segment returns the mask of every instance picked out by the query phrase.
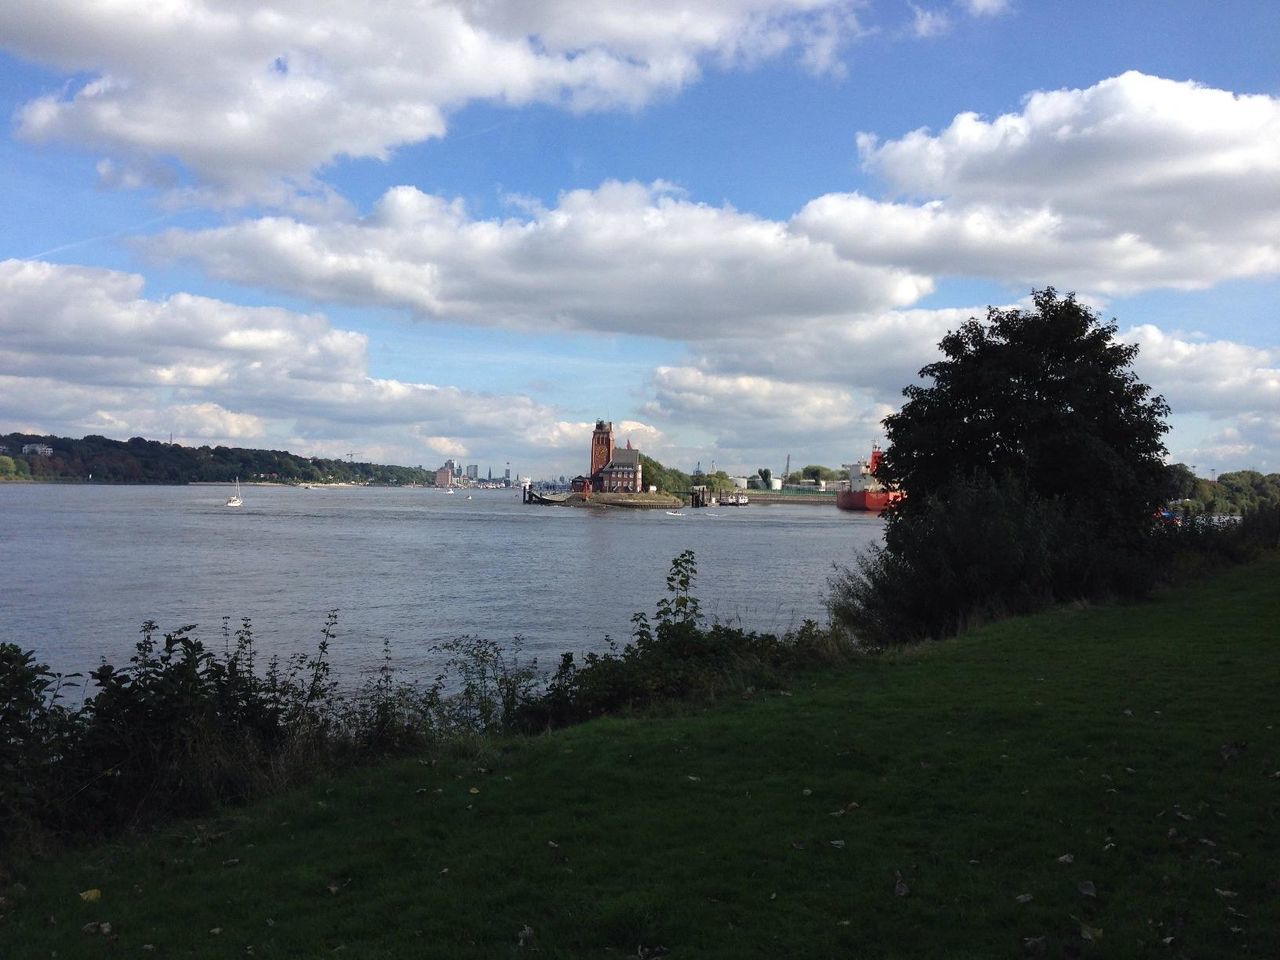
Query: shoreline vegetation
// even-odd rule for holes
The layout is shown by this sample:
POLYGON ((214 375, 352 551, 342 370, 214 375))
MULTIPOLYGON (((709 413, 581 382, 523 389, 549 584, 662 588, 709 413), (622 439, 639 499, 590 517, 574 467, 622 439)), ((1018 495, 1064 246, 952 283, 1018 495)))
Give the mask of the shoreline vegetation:
MULTIPOLYGON (((534 676, 518 654, 472 639, 454 647, 461 689, 431 702, 449 735, 352 747, 347 764, 320 764, 252 805, 215 805, 110 845, 0 859, 0 951, 8 955, 95 955, 104 948, 190 956, 326 954, 341 948, 364 957, 516 955, 534 946, 548 956, 755 956, 901 955, 901 931, 913 929, 912 956, 1269 955, 1280 947, 1279 836, 1267 827, 1280 785, 1275 689, 1280 555, 1273 551, 1136 603, 1062 607, 977 628, 947 642, 872 651, 830 646, 830 637, 810 623, 786 645, 700 624, 691 555, 677 557, 653 621, 638 615, 632 645, 619 653, 564 662, 531 700, 534 676)), ((138 678, 212 667, 181 634, 140 651, 138 678)), ((323 648, 291 673, 302 717, 324 697, 323 648)), ((403 702, 363 720, 388 732, 405 719, 403 702)), ((139 787, 165 789, 164 770, 152 770, 139 787)), ((67 799, 85 808, 100 799, 91 787, 67 799)), ((245 624, 234 648, 247 657, 253 644, 245 624)), ((323 721, 314 713, 301 726, 315 736, 323 721)), ((174 721, 152 715, 145 729, 174 721)))

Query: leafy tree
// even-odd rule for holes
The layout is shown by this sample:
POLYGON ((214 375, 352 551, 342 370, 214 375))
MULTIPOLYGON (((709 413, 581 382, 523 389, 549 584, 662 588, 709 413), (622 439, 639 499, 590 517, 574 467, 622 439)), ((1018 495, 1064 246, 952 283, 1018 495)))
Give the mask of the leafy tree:
POLYGON ((805 479, 815 481, 829 481, 838 479, 839 475, 837 471, 822 465, 811 464, 803 467, 799 474, 799 479, 805 479))
POLYGON ((1138 346, 1115 342, 1116 324, 1103 322, 1071 294, 1060 299, 1052 287, 1032 292, 1033 310, 990 308, 985 323, 972 319, 940 341, 943 359, 925 366, 919 373, 933 383, 910 385, 904 391, 907 400, 900 412, 884 419, 889 442, 877 476, 907 493, 900 512, 906 516, 957 480, 981 475, 1018 481, 1034 496, 1058 501, 1106 539, 1137 537, 1168 493, 1168 473, 1163 461, 1168 404, 1137 379, 1131 368, 1138 346))
POLYGON ((717 493, 734 490, 734 483, 725 470, 717 470, 716 472, 707 475, 703 480, 712 492, 717 493))
POLYGON ((984 619, 1033 610, 1054 600, 1145 592, 1158 571, 1153 513, 1171 493, 1173 475, 1163 461, 1168 404, 1138 380, 1130 368, 1138 348, 1115 342, 1116 329, 1074 300, 1049 288, 1032 292, 1034 310, 989 308, 986 323, 973 319, 941 340, 942 359, 920 370, 927 383, 907 386, 902 411, 884 419, 889 444, 876 476, 906 493, 891 512, 883 546, 834 579, 829 604, 834 622, 875 645, 947 635, 984 619))
MULTIPOLYGON (((654 485, 660 492, 671 493, 682 493, 688 491, 694 483, 691 476, 676 469, 667 467, 650 457, 640 453, 643 483, 647 486, 654 485)), ((699 478, 699 482, 703 482, 704 478, 699 478)))
POLYGON ((1181 501, 1196 499, 1196 495, 1198 488, 1198 480, 1194 473, 1185 463, 1175 463, 1168 466, 1169 494, 1170 499, 1181 501))
POLYGON ((16 470, 14 459, 6 455, 0 455, 0 477, 5 477, 12 476, 16 470))

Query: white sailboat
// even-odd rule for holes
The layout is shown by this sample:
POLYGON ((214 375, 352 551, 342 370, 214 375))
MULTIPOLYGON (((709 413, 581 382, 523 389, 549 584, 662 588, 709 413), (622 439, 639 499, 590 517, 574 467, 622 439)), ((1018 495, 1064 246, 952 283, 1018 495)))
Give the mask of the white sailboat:
POLYGON ((239 507, 243 505, 238 477, 235 478, 235 491, 233 495, 227 498, 226 503, 226 507, 239 507))

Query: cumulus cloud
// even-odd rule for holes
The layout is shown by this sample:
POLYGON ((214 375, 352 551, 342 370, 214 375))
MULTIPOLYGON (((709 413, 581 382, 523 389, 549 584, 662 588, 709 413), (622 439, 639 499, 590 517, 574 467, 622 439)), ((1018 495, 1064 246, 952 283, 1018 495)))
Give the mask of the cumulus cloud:
POLYGON ((1280 425, 1280 348, 1264 348, 1224 340, 1194 341, 1167 333, 1152 325, 1141 325, 1124 332, 1122 339, 1140 346, 1136 367, 1139 376, 1167 399, 1175 412, 1200 412, 1218 416, 1236 416, 1245 411, 1247 416, 1265 417, 1280 425))
POLYGON ((924 8, 911 3, 912 19, 911 31, 916 38, 927 38, 936 36, 946 33, 951 27, 951 20, 944 11, 924 8))
POLYGON ((386 192, 367 216, 312 223, 300 217, 267 217, 197 232, 170 231, 153 241, 153 250, 194 259, 217 277, 275 288, 313 299, 397 307, 421 317, 517 328, 618 331, 692 340, 715 338, 727 330, 749 333, 796 321, 907 307, 932 290, 934 276, 982 277, 1026 287, 1049 284, 1094 295, 1208 286, 1226 279, 1280 274, 1280 98, 1247 96, 1131 73, 1079 90, 1031 94, 1022 111, 989 121, 964 113, 938 136, 920 130, 884 144, 865 134, 859 142, 864 164, 916 199, 877 199, 861 193, 834 193, 814 198, 787 222, 697 202, 670 185, 606 182, 595 189, 565 192, 551 208, 525 200, 506 218, 474 219, 460 202, 401 185, 386 192))
POLYGON ((280 289, 316 300, 399 307, 421 317, 514 328, 620 332, 694 341, 729 333, 754 336, 784 322, 908 305, 933 288, 927 277, 891 266, 868 265, 840 256, 829 243, 797 233, 784 224, 734 210, 692 202, 668 185, 608 182, 596 189, 567 192, 552 209, 530 203, 508 219, 473 219, 461 204, 402 185, 386 192, 367 218, 313 225, 285 217, 269 217, 202 231, 168 231, 148 244, 156 254, 193 258, 215 277, 280 289))
POLYGON ((1108 293, 1128 292, 1158 286, 1198 289, 1227 278, 1273 275, 1280 271, 1280 99, 1265 95, 1246 95, 1130 72, 1084 89, 1037 92, 1027 96, 1021 112, 987 120, 969 112, 958 116, 938 135, 922 129, 885 143, 866 133, 857 138, 863 165, 902 193, 921 198, 921 203, 881 203, 853 193, 816 198, 796 218, 797 226, 813 237, 830 241, 846 257, 939 273, 978 275, 1025 283, 1050 282, 1108 293))
POLYGON ((846 437, 879 433, 875 423, 889 411, 873 404, 858 402, 850 391, 812 383, 800 383, 753 375, 713 373, 697 367, 662 367, 656 368, 652 380, 653 399, 643 408, 646 414, 661 421, 697 423, 714 437, 715 448, 730 458, 736 454, 746 461, 789 444, 798 449, 839 450, 846 437))
POLYGON ((445 135, 449 113, 476 99, 511 105, 550 103, 578 111, 639 106, 692 83, 708 63, 727 68, 793 52, 812 70, 838 70, 838 47, 859 32, 854 0, 657 0, 635 7, 552 0, 514 0, 363 3, 355 0, 222 0, 117 0, 109 5, 67 0, 9 0, 0 7, 0 41, 8 50, 74 75, 65 90, 35 98, 16 115, 20 135, 35 141, 58 140, 101 151, 114 159, 105 172, 113 183, 155 183, 157 161, 175 162, 207 186, 238 201, 277 195, 281 177, 306 185, 312 172, 340 157, 385 158, 395 147, 445 135))
POLYGON ((370 377, 367 367, 367 340, 362 334, 336 329, 323 317, 270 308, 250 308, 181 293, 160 301, 143 298, 141 277, 108 270, 36 262, 0 261, 0 392, 5 420, 14 425, 32 424, 52 433, 167 436, 188 442, 278 444, 306 453, 331 454, 355 447, 365 457, 414 464, 489 447, 532 457, 531 437, 555 416, 552 410, 524 396, 482 394, 453 387, 370 377))
POLYGON ((1010 7, 1008 0, 960 0, 959 6, 968 13, 974 16, 996 16, 1008 12, 1010 7))

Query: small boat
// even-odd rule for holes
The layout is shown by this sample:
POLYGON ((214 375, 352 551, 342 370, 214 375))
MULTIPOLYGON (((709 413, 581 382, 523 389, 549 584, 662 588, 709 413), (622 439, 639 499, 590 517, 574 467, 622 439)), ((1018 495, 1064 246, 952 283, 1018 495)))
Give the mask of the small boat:
POLYGON ((446 492, 449 496, 454 494, 454 490, 450 487, 451 488, 447 488, 446 492))
POLYGON ((238 477, 235 477, 235 490, 234 494, 227 498, 225 506, 229 507, 239 507, 243 505, 238 477))
POLYGON ((666 511, 667 515, 677 517, 683 517, 686 515, 680 511, 671 510, 666 511))
POLYGON ((466 500, 473 500, 472 495, 468 494, 466 498, 466 500))

